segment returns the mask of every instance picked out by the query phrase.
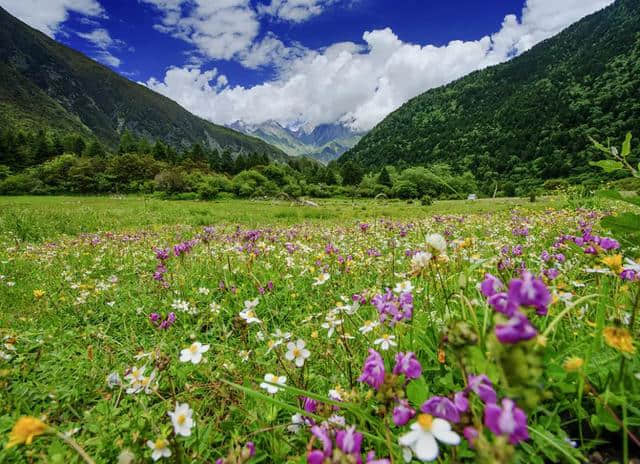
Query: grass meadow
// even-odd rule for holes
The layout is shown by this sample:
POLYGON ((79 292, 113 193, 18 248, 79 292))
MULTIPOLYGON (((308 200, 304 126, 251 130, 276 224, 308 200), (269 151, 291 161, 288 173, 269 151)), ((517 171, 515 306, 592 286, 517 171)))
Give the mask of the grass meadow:
POLYGON ((640 358, 637 354, 639 300, 637 251, 599 226, 601 217, 617 213, 614 205, 595 202, 578 206, 564 198, 443 201, 429 206, 398 201, 318 200, 318 208, 276 201, 171 202, 141 197, 2 197, 0 207, 0 463, 145 463, 387 463, 420 462, 462 463, 629 462, 640 456, 640 358))

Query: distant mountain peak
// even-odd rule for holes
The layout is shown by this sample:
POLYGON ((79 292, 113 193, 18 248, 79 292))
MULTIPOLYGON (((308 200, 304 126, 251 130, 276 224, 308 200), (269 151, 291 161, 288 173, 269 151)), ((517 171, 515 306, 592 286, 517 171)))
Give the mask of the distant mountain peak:
POLYGON ((270 120, 260 124, 251 124, 239 120, 229 125, 230 128, 261 139, 279 148, 291 156, 306 156, 326 163, 337 158, 357 143, 363 134, 338 123, 317 125, 303 124, 291 127, 287 127, 276 121, 270 120))

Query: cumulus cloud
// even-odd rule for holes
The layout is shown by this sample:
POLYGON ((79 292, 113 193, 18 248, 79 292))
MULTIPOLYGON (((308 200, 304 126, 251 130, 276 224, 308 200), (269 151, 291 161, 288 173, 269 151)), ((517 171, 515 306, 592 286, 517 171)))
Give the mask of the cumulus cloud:
POLYGON ((297 23, 305 21, 322 13, 325 8, 337 0, 273 0, 268 4, 260 3, 257 8, 260 14, 271 16, 285 21, 289 21, 297 23))
MULTIPOLYGON (((610 4, 614 0, 528 0, 520 22, 515 15, 506 16, 501 29, 494 34, 474 41, 453 41, 444 46, 421 45, 404 42, 389 28, 364 33, 362 45, 349 42, 335 44, 322 51, 300 50, 290 59, 281 60, 278 78, 253 87, 231 86, 214 71, 174 67, 168 70, 163 80, 150 79, 147 86, 177 101, 191 111, 214 122, 226 124, 239 120, 254 124, 272 120, 285 124, 307 123, 312 126, 339 121, 356 129, 367 131, 407 100, 429 89, 446 84, 473 71, 502 62, 527 50, 537 43, 555 34, 577 20, 610 4)), ((288 48, 273 36, 273 46, 255 50, 257 57, 269 56, 270 51, 288 48)), ((268 59, 245 58, 245 65, 250 67, 268 59)))
POLYGON ((53 38, 58 31, 60 27, 68 18, 70 11, 83 15, 91 17, 99 17, 104 15, 104 10, 97 0, 0 0, 0 5, 13 15, 31 26, 53 38))
POLYGON ((193 45, 205 56, 212 59, 229 59, 250 48, 259 32, 260 24, 249 0, 138 0, 143 3, 150 4, 162 13, 162 21, 154 26, 159 31, 183 40, 193 45))

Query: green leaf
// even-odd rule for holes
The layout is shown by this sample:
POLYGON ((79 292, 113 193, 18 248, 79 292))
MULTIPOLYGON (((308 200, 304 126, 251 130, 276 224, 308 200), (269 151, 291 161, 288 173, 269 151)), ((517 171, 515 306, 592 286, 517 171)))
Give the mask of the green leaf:
POLYGON ((617 216, 609 216, 602 219, 601 224, 603 227, 609 229, 615 233, 628 234, 635 234, 640 233, 640 215, 632 213, 623 213, 617 216))
POLYGON ((612 190, 600 190, 594 194, 599 197, 613 200, 622 201, 636 206, 640 206, 640 197, 636 196, 630 197, 625 197, 620 194, 620 192, 612 190))
POLYGON ((414 407, 419 408, 427 399, 429 395, 429 390, 426 382, 423 377, 421 377, 410 382, 407 387, 407 396, 410 402, 414 407))
POLYGON ((632 135, 630 131, 626 136, 625 140, 622 146, 621 157, 626 157, 630 154, 631 150, 631 145, 632 135))
POLYGON ((609 154, 611 153, 610 149, 601 144, 591 137, 589 137, 589 138, 596 148, 605 153, 609 154))
POLYGON ((596 162, 590 162, 589 164, 592 166, 599 167, 607 173, 611 173, 624 168, 621 162, 610 160, 601 160, 596 162))

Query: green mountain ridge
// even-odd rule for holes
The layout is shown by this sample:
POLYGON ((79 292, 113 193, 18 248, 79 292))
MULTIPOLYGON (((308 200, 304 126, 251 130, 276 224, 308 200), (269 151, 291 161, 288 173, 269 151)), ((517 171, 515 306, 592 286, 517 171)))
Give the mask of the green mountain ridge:
POLYGON ((285 160, 289 157, 279 149, 261 140, 209 122, 192 114, 173 101, 123 77, 82 54, 55 41, 18 20, 0 7, 0 124, 31 130, 43 128, 54 131, 69 132, 96 138, 107 146, 115 147, 124 131, 152 140, 160 140, 175 147, 187 147, 197 143, 216 149, 228 149, 235 153, 253 153, 266 154, 274 159, 285 160))
POLYGON ((583 19, 559 34, 537 45, 527 52, 505 63, 473 73, 445 86, 430 90, 406 103, 386 118, 337 161, 342 164, 349 162, 376 169, 386 165, 428 165, 448 162, 456 172, 471 171, 487 191, 496 183, 537 183, 554 178, 571 178, 584 181, 596 172, 588 163, 597 156, 588 136, 602 141, 623 139, 628 130, 640 134, 640 0, 617 0, 613 5, 583 19))

